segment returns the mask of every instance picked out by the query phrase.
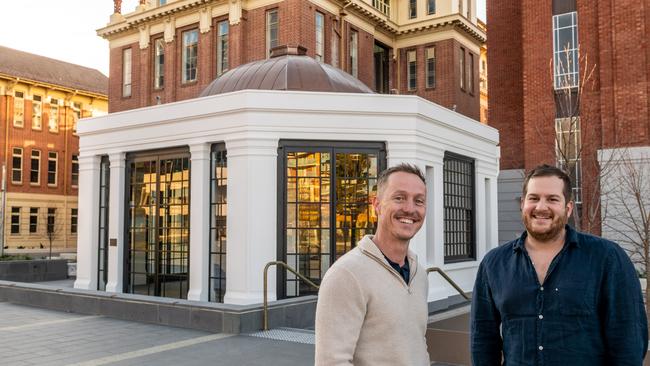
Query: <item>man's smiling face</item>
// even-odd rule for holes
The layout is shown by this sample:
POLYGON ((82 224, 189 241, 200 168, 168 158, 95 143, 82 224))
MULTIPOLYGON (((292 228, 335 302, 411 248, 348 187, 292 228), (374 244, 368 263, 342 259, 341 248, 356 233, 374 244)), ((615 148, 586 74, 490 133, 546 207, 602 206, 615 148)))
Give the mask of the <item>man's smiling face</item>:
POLYGON ((407 242, 414 236, 421 227, 426 213, 426 188, 424 183, 417 175, 404 172, 395 172, 389 176, 385 187, 379 191, 377 196, 373 202, 373 206, 378 217, 378 223, 377 234, 388 239, 407 242))
POLYGON ((540 242, 546 242, 555 239, 562 231, 572 212, 573 206, 573 201, 567 203, 563 195, 564 183, 559 177, 553 176, 544 176, 530 179, 527 186, 526 196, 522 198, 521 207, 524 224, 529 235, 540 242))

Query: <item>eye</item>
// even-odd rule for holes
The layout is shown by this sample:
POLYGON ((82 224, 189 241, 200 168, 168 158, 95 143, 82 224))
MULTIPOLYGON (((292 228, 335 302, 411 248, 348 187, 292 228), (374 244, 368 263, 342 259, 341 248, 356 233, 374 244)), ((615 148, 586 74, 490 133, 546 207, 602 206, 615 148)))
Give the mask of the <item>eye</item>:
POLYGON ((402 202, 404 199, 404 197, 402 196, 396 196, 395 195, 394 200, 398 202, 402 202))
POLYGON ((425 200, 421 199, 416 199, 415 201, 416 205, 420 206, 424 206, 425 204, 425 200))

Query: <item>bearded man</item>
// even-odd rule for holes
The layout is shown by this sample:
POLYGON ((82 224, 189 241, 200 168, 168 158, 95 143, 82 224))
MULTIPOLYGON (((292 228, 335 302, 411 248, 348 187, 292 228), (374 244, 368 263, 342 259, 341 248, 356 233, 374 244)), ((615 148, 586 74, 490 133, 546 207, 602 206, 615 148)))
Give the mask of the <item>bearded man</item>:
POLYGON ((575 206, 571 198, 571 180, 561 169, 543 164, 533 169, 525 178, 521 203, 522 217, 526 230, 521 237, 489 252, 483 260, 479 268, 473 294, 471 317, 471 351, 474 365, 581 365, 642 365, 648 346, 648 329, 642 294, 636 272, 629 258, 621 247, 610 241, 576 231, 566 224, 575 206))

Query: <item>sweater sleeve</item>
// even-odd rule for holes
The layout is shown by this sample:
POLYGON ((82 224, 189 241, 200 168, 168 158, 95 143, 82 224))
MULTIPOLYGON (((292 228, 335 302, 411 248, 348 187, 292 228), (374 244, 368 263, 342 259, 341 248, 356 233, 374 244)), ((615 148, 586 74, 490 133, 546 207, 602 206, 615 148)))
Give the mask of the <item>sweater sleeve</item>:
POLYGON ((315 334, 316 338, 315 351, 315 366, 324 366, 353 365, 353 359, 357 343, 366 313, 366 300, 364 294, 355 277, 348 271, 341 267, 332 267, 326 274, 320 286, 316 311, 315 334))

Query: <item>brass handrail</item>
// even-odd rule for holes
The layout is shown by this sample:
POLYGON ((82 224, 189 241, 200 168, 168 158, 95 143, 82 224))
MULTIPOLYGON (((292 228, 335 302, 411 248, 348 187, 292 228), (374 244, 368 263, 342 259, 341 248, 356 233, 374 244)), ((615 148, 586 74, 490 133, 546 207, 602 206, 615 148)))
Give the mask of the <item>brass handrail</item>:
POLYGON ((264 271, 263 304, 263 313, 264 331, 268 330, 268 296, 267 292, 268 284, 268 268, 273 265, 281 265, 311 286, 318 290, 319 286, 306 277, 299 273, 294 269, 287 264, 281 261, 271 261, 265 265, 264 271))
POLYGON ((431 267, 426 269, 427 274, 431 273, 432 272, 437 272, 453 287, 459 292, 461 296, 463 296, 466 300, 471 301, 471 298, 453 281, 443 270, 438 267, 431 267))

